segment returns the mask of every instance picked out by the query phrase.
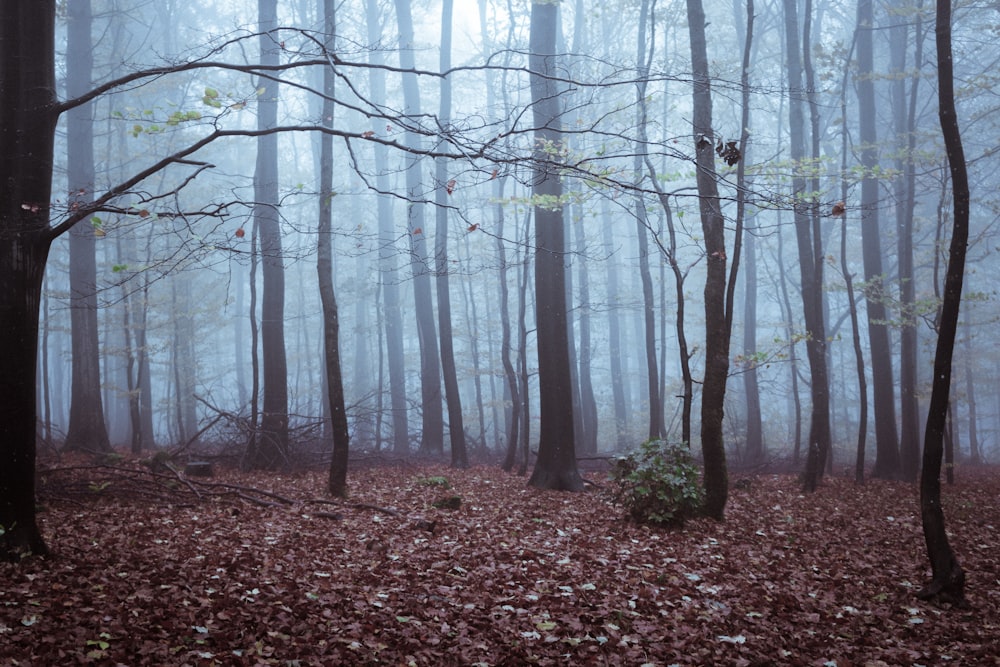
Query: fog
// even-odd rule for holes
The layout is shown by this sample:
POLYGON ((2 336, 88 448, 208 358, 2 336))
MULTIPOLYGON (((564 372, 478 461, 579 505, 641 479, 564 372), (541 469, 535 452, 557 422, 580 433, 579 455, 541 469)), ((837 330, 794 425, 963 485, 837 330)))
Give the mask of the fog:
MULTIPOLYGON (((867 388, 867 460, 919 446, 930 389, 935 333, 952 220, 948 167, 938 124, 933 9, 877 4, 873 29, 859 29, 856 3, 823 1, 812 5, 802 83, 790 82, 782 2, 756 7, 746 86, 740 81, 747 29, 744 3, 708 3, 706 22, 714 133, 706 138, 693 131, 691 51, 685 2, 562 0, 549 81, 557 90, 559 140, 541 145, 529 81, 529 3, 524 0, 456 0, 451 25, 443 26, 441 1, 409 0, 336 3, 335 36, 323 27, 322 0, 278 1, 276 25, 259 26, 256 2, 93 0, 85 44, 71 42, 71 27, 86 19, 61 7, 56 39, 59 97, 66 100, 119 80, 59 125, 52 216, 126 184, 50 249, 42 300, 37 398, 42 448, 209 451, 242 459, 253 437, 267 437, 268 393, 286 387, 287 446, 279 449, 283 463, 320 461, 330 453, 331 431, 317 256, 321 203, 330 206, 333 286, 338 307, 340 366, 352 453, 448 455, 459 423, 472 460, 503 460, 514 437, 527 438, 515 455, 538 448, 540 401, 537 295, 535 219, 539 211, 561 211, 572 385, 559 397, 573 419, 576 456, 597 456, 630 448, 650 437, 684 440, 684 363, 691 365, 691 444, 696 448, 707 343, 704 296, 709 261, 699 205, 697 149, 718 146, 715 174, 729 260, 740 228, 741 262, 735 277, 723 430, 731 466, 805 462, 810 424, 811 384, 796 225, 807 214, 817 238, 835 472, 854 467, 861 401, 845 272, 852 279, 867 388), (562 194, 548 200, 536 190, 539 161, 559 176, 562 194), (323 127, 331 140, 332 186, 320 182, 323 127), (804 136, 795 137, 789 114, 796 99, 803 104, 804 136), (412 10, 413 38, 401 40, 397 9, 412 10), (323 108, 324 70, 333 71, 331 116, 323 108), (122 78, 158 66, 172 71, 123 83, 122 78), (261 30, 276 65, 261 68, 261 30), (441 69, 443 35, 450 41, 451 70, 441 69), (872 43, 870 73, 861 57, 865 33, 872 43), (742 124, 744 89, 750 125, 742 124), (264 358, 284 356, 284 370, 264 358)), ((955 13, 956 96, 972 190, 969 254, 952 386, 950 436, 959 462, 996 460, 1000 425, 1000 362, 987 333, 997 324, 997 147, 995 9, 974 6, 955 13)), ((799 40, 806 6, 798 3, 799 40)))

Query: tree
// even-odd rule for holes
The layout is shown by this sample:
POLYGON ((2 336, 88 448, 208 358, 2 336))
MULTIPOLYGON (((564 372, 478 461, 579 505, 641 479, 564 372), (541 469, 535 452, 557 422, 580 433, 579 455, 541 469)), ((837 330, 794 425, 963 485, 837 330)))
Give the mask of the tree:
POLYGON ((749 80, 754 31, 754 0, 747 0, 741 76, 741 131, 739 143, 739 152, 742 157, 737 166, 737 218, 744 227, 745 271, 744 275, 743 350, 749 362, 743 374, 746 403, 746 458, 749 463, 761 463, 765 456, 765 452, 758 381, 757 364, 754 360, 757 349, 757 275, 755 231, 745 224, 747 186, 745 169, 750 127, 750 84, 749 80))
POLYGON ((927 554, 932 568, 932 580, 917 594, 922 598, 965 604, 964 590, 965 574, 951 548, 946 530, 941 500, 940 477, 944 435, 947 419, 954 346, 958 324, 969 230, 970 192, 964 151, 955 103, 951 24, 951 0, 937 0, 935 30, 937 53, 939 118, 952 182, 953 224, 934 362, 934 373, 924 437, 924 447, 920 485, 920 507, 927 554))
POLYGON ((535 291, 540 412, 540 428, 538 457, 528 484, 539 488, 575 491, 584 489, 576 464, 568 333, 565 270, 565 245, 562 203, 562 185, 559 171, 562 149, 559 90, 553 74, 557 69, 556 42, 558 2, 551 0, 533 0, 531 10, 529 60, 531 96, 535 138, 533 184, 535 231, 535 291))
MULTIPOLYGON (((338 308, 332 273, 332 240, 331 236, 333 188, 333 137, 324 133, 320 139, 320 171, 317 268, 323 315, 323 342, 325 373, 333 443, 333 451, 329 471, 327 489, 332 496, 346 497, 349 445, 349 434, 340 357, 338 308)), ((335 75, 332 63, 323 69, 323 96, 321 122, 331 128, 333 123, 335 75)), ((324 21, 326 37, 325 52, 336 53, 335 0, 318 0, 318 12, 324 21)))
POLYGON ((396 13, 399 30, 399 54, 404 102, 405 144, 410 149, 405 156, 405 168, 407 195, 407 227, 409 234, 415 308, 421 365, 420 378, 421 392, 422 426, 420 452, 436 454, 443 452, 443 410, 441 390, 441 365, 430 281, 424 204, 421 192, 422 184, 420 158, 421 137, 416 128, 421 113, 420 92, 417 80, 414 52, 414 31, 411 13, 411 0, 395 0, 396 13))
MULTIPOLYGON (((893 23, 890 29, 891 53, 893 68, 892 92, 893 120, 899 157, 896 162, 896 169, 901 172, 893 181, 896 209, 900 315, 900 456, 902 477, 908 481, 915 481, 918 476, 920 451, 918 376, 918 344, 913 240, 916 197, 916 144, 917 134, 916 117, 920 76, 912 76, 908 102, 905 87, 907 19, 900 13, 892 11, 893 23)), ((920 8, 914 14, 914 63, 918 68, 923 62, 923 13, 920 8)))
MULTIPOLYGON (((696 153, 695 162, 700 214, 707 266, 704 293, 705 331, 705 365, 701 405, 701 440, 704 465, 705 514, 722 521, 728 496, 728 478, 723 430, 724 404, 729 362, 731 319, 727 317, 727 282, 727 253, 725 241, 725 222, 721 209, 715 166, 715 135, 712 125, 712 100, 705 28, 705 14, 701 0, 687 0, 688 22, 690 39, 693 91, 692 126, 696 153)), ((734 272, 737 259, 734 252, 734 272)))
POLYGON ((874 84, 873 42, 874 22, 872 0, 859 0, 857 7, 857 44, 858 60, 857 87, 861 162, 864 172, 861 187, 861 225, 867 316, 871 355, 876 445, 876 459, 872 475, 881 478, 893 478, 900 474, 900 467, 896 421, 892 362, 884 294, 881 239, 879 227, 879 201, 878 154, 876 126, 876 102, 874 84))
MULTIPOLYGON (((101 384, 97 297, 96 240, 105 233, 99 218, 81 221, 70 231, 70 274, 72 341, 72 385, 70 417, 65 446, 68 450, 109 451, 111 447, 104 417, 101 384)), ((68 182, 70 207, 83 207, 93 199, 95 180, 93 140, 93 104, 87 103, 67 112, 68 182)), ((68 3, 67 64, 66 90, 68 98, 84 94, 91 85, 93 58, 91 0, 73 0, 68 3)))
MULTIPOLYGON (((847 172, 848 136, 846 131, 841 132, 841 201, 834 206, 833 215, 841 219, 840 266, 846 289, 851 326, 859 394, 859 406, 858 429, 855 460, 855 484, 862 484, 865 480, 865 462, 868 415, 868 392, 865 361, 860 334, 857 306, 853 281, 854 277, 849 268, 847 256, 847 227, 846 204, 848 192, 847 172)), ((841 116, 847 118, 847 84, 850 64, 848 60, 844 65, 841 87, 841 116)))
POLYGON ((15 560, 30 554, 44 554, 48 551, 35 520, 35 382, 40 298, 46 260, 53 236, 49 223, 55 129, 61 110, 56 98, 54 56, 55 3, 15 0, 0 4, 0 88, 4 101, 0 108, 0 181, 6 185, 0 191, 0 337, 6 351, 0 357, 0 415, 0 559, 15 560))
MULTIPOLYGON (((393 452, 400 456, 409 453, 409 440, 406 401, 405 374, 400 288, 394 245, 395 235, 393 229, 392 206, 390 198, 383 195, 376 198, 379 238, 379 268, 382 293, 382 304, 385 322, 385 342, 388 367, 391 418, 393 430, 393 452)), ((384 105, 386 98, 386 89, 383 52, 379 49, 372 49, 368 55, 369 62, 372 66, 369 70, 369 84, 372 102, 384 105)), ((373 148, 376 173, 375 178, 375 188, 378 193, 387 193, 390 188, 387 147, 377 142, 373 148)), ((382 34, 377 0, 366 0, 367 36, 370 44, 378 44, 382 34)), ((371 132, 378 132, 381 128, 379 119, 373 119, 371 132)))
MULTIPOLYGON (((277 127, 279 88, 277 80, 261 78, 258 83, 258 131, 256 166, 254 177, 254 222, 259 231, 263 286, 261 306, 261 338, 263 369, 263 402, 259 435, 251 441, 253 445, 248 457, 250 468, 274 469, 286 463, 288 452, 288 405, 287 366, 284 335, 284 302, 285 282, 280 223, 278 183, 278 134, 266 131, 277 127)), ((277 0, 258 0, 258 22, 261 66, 279 65, 280 41, 277 35, 277 0)))
MULTIPOLYGON (((649 267, 649 226, 645 201, 641 193, 637 193, 635 216, 639 255, 639 270, 643 299, 643 326, 648 401, 650 418, 649 422, 648 439, 653 440, 662 438, 664 434, 662 399, 660 395, 656 350, 656 320, 652 279, 649 267)), ((641 5, 637 43, 636 67, 638 72, 636 88, 638 144, 633 164, 637 179, 641 176, 644 155, 647 151, 646 127, 648 122, 646 111, 646 92, 649 75, 649 61, 653 54, 646 55, 647 31, 647 19, 649 12, 649 0, 644 0, 641 5)))
POLYGON ((822 239, 817 218, 808 216, 805 200, 806 182, 803 175, 805 162, 805 138, 803 108, 802 68, 796 4, 795 0, 784 0, 787 69, 790 93, 789 106, 789 129, 790 151, 793 163, 792 194, 804 316, 807 337, 806 348, 810 372, 810 389, 812 408, 804 486, 809 491, 815 490, 822 475, 830 445, 829 386, 826 357, 826 331, 823 308, 823 266, 822 239))
MULTIPOLYGON (((468 460, 462 406, 455 364, 449 280, 448 241, 449 206, 446 198, 454 190, 454 184, 448 180, 447 158, 440 156, 435 159, 436 195, 435 257, 438 328, 440 341, 441 363, 448 413, 452 467, 465 468, 469 465, 468 460)), ((440 104, 438 120, 443 130, 449 130, 451 111, 451 79, 446 73, 451 67, 451 45, 453 0, 443 0, 440 54, 441 87, 440 104)))

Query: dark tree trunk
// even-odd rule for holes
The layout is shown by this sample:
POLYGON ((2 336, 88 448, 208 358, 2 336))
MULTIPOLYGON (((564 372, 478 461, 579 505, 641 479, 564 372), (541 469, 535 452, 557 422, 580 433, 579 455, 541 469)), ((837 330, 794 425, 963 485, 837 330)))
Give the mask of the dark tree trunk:
MULTIPOLYGON (((335 195, 333 188, 333 137, 327 133, 320 136, 320 170, 317 269, 323 316, 323 344, 330 423, 333 439, 333 449, 327 484, 328 493, 336 497, 345 497, 347 493, 347 482, 349 443, 349 433, 345 402, 339 346, 339 318, 332 271, 332 201, 335 195)), ((335 12, 336 0, 318 0, 318 13, 324 19, 325 47, 330 55, 336 52, 336 29, 335 12)), ((324 125, 332 128, 334 111, 335 75, 332 67, 324 67, 323 72, 324 97, 321 117, 324 125)))
MULTIPOLYGON (((649 225, 645 201, 641 194, 637 194, 635 215, 638 250, 639 274, 642 286, 644 347, 646 366, 647 396, 649 408, 649 418, 648 440, 661 439, 664 435, 663 414, 656 349, 656 323, 655 298, 649 264, 649 225)), ((637 179, 641 174, 643 158, 647 151, 646 140, 646 92, 649 66, 646 53, 649 0, 642 0, 637 43, 637 57, 636 64, 638 72, 636 92, 638 143, 633 166, 637 179)))
POLYGON ((539 202, 534 206, 536 254, 535 258, 536 324, 540 410, 540 436, 537 461, 528 484, 539 488, 576 491, 584 489, 576 464, 567 315, 565 263, 565 245, 562 202, 562 184, 555 161, 562 143, 559 92, 555 82, 548 77, 557 70, 556 43, 558 4, 541 0, 533 0, 531 12, 529 65, 531 93, 536 142, 533 195, 539 202))
MULTIPOLYGON (((441 386, 441 364, 438 346, 438 336, 433 304, 427 248, 427 233, 423 200, 420 156, 409 152, 405 158, 405 170, 407 193, 407 222, 413 277, 414 300, 421 365, 420 379, 421 389, 422 429, 419 451, 430 454, 443 454, 443 410, 441 386)), ((404 139, 407 146, 415 150, 420 148, 421 138, 411 127, 420 122, 420 93, 415 72, 414 33, 410 0, 395 0, 400 45, 399 52, 400 66, 405 72, 401 75, 406 127, 404 139)))
MULTIPOLYGON (((438 328, 440 336, 441 369, 443 376, 448 415, 449 435, 451 450, 451 466, 466 469, 469 465, 461 399, 455 361, 452 327, 448 250, 448 222, 449 218, 448 197, 455 185, 449 184, 447 158, 440 157, 435 159, 435 200, 436 204, 435 253, 438 328)), ((451 68, 451 47, 453 0, 443 0, 439 70, 443 73, 451 68)), ((445 129, 450 125, 451 105, 451 81, 449 76, 442 76, 439 112, 439 121, 445 129)))
POLYGON ((726 318, 727 264, 724 221, 721 210, 715 170, 715 139, 712 127, 712 108, 705 26, 706 20, 701 0, 687 0, 688 22, 691 46, 693 89, 693 130, 695 145, 698 195, 707 264, 704 295, 706 337, 705 344, 705 366, 701 406, 701 440, 704 465, 705 514, 722 521, 728 494, 728 479, 723 431, 724 404, 729 362, 730 333, 726 318))
MULTIPOLYGON (((71 405, 65 447, 70 450, 91 451, 109 451, 111 447, 105 423, 102 399, 96 275, 96 238, 106 233, 97 216, 80 221, 70 232, 70 270, 72 362, 71 405)), ((67 130, 68 200, 71 208, 85 206, 93 200, 95 179, 93 143, 93 104, 85 104, 70 110, 66 113, 67 130)), ((85 93, 90 87, 92 73, 91 0, 72 0, 68 5, 67 58, 67 97, 73 98, 85 93)))
MULTIPOLYGON (((800 169, 796 169, 792 182, 794 206, 794 218, 800 270, 804 317, 807 333, 806 347, 809 364, 812 411, 804 484, 805 490, 814 491, 822 476, 827 453, 830 447, 829 390, 826 355, 826 336, 822 299, 822 241, 804 205, 805 180, 800 169)), ((802 165, 806 156, 803 105, 802 70, 798 32, 798 22, 795 0, 784 0, 787 68, 790 92, 789 108, 790 152, 794 164, 802 165)))
POLYGON ((860 150, 862 166, 864 170, 861 187, 861 221, 862 243, 866 289, 866 304, 871 355, 876 445, 876 459, 872 475, 878 478, 894 478, 900 475, 900 466, 895 408, 892 362, 883 284, 882 252, 879 225, 879 182, 875 172, 879 162, 876 128, 876 103, 874 86, 873 39, 874 24, 872 0, 859 0, 857 12, 857 30, 858 69, 857 78, 860 150))
POLYGON ((51 241, 48 224, 53 162, 53 147, 57 117, 54 64, 54 43, 55 3, 24 0, 0 2, 0 141, 0 230, 0 338, 5 353, 0 354, 0 464, 0 526, 5 527, 0 537, 0 560, 15 561, 27 555, 48 553, 36 522, 35 507, 36 411, 35 393, 37 366, 39 309, 46 260, 51 241))
MULTIPOLYGON (((278 194, 277 133, 258 136, 254 185, 255 197, 254 212, 255 224, 259 230, 262 272, 261 341, 263 368, 263 399, 260 431, 248 460, 250 467, 260 469, 275 469, 288 463, 288 409, 287 366, 284 338, 284 297, 285 285, 278 194)), ((278 26, 276 0, 258 0, 258 24, 260 31, 261 65, 271 66, 279 64, 279 36, 273 32, 278 26)), ((276 81, 261 78, 257 83, 262 92, 258 96, 258 129, 265 130, 276 126, 279 89, 276 81)))
POLYGON ((685 322, 686 299, 684 285, 687 275, 681 268, 677 259, 677 247, 676 231, 668 195, 663 190, 656 176, 656 171, 651 161, 647 159, 646 164, 651 178, 650 182, 656 191, 665 216, 668 235, 667 247, 660 246, 674 277, 676 308, 675 332, 676 332, 682 383, 681 428, 681 442, 691 447, 693 392, 694 383, 690 365, 691 354, 687 345, 685 322))
POLYGON ((948 410, 953 354, 961 301, 968 238, 970 195, 964 151, 956 113, 951 38, 951 0, 937 0, 936 29, 939 117, 953 185, 953 228, 940 317, 938 339, 935 353, 933 381, 924 438, 925 442, 920 483, 920 507, 927 554, 932 568, 932 580, 917 594, 923 599, 933 598, 964 605, 965 574, 951 548, 946 530, 941 500, 940 480, 943 439, 948 410))
MULTIPOLYGON (((384 194, 377 197, 377 209, 379 236, 379 268, 383 294, 383 304, 385 323, 385 341, 388 366, 391 420, 393 428, 393 453, 406 456, 409 452, 409 441, 403 346, 403 328, 398 270, 396 264, 395 233, 393 222, 391 199, 384 194)), ((384 104, 386 100, 386 89, 383 53, 378 49, 372 49, 369 53, 369 61, 373 66, 369 71, 369 83, 373 101, 377 104, 384 104)), ((375 181, 377 192, 386 193, 390 192, 390 185, 387 149, 379 143, 373 148, 376 172, 375 181)), ((382 30, 379 20, 379 9, 377 0, 367 0, 366 5, 367 36, 371 44, 378 44, 382 37, 382 30)), ((377 132, 382 129, 379 121, 373 121, 372 131, 377 132)))

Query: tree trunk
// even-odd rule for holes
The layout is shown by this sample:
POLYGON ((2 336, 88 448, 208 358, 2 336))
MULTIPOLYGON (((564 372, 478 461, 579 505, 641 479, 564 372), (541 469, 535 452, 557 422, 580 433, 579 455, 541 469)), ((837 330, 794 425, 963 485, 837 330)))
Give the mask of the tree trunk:
POLYGON ((924 438, 925 442, 920 485, 920 508, 927 553, 932 569, 932 579, 917 595, 924 599, 932 598, 964 605, 965 574, 951 548, 946 530, 941 500, 940 478, 943 441, 948 409, 953 353, 961 301, 968 236, 970 194, 963 145, 956 112, 951 37, 951 0, 937 0, 936 29, 939 117, 953 185, 953 225, 934 362, 933 381, 924 438))
MULTIPOLYGON (((96 266, 96 238, 106 233, 98 216, 78 222, 70 232, 70 270, 72 362, 71 407, 65 447, 69 450, 92 451, 110 451, 111 447, 104 417, 101 382, 96 266)), ((93 200, 95 180, 93 141, 93 104, 84 104, 67 112, 67 175, 69 191, 68 200, 71 208, 83 207, 93 200)), ((91 32, 92 17, 90 0, 72 0, 68 5, 67 58, 66 92, 69 98, 77 97, 88 90, 91 82, 93 62, 91 32)))
POLYGON ((973 360, 973 352, 971 343, 972 335, 972 329, 966 318, 963 328, 964 369, 965 373, 967 410, 968 414, 969 460, 971 464, 978 465, 982 463, 980 451, 977 427, 977 410, 975 394, 975 383, 973 360))
MULTIPOLYGON (((327 490, 334 497, 346 497, 349 447, 349 433, 345 402, 339 346, 339 318, 332 271, 332 201, 335 195, 333 188, 333 137, 327 133, 320 136, 320 155, 317 270, 323 317, 323 345, 331 430, 333 438, 333 451, 328 475, 327 490)), ((318 14, 324 19, 325 47, 328 54, 336 54, 336 27, 335 12, 336 0, 318 0, 318 14)), ((323 67, 323 82, 322 123, 329 128, 333 126, 335 82, 336 76, 333 67, 323 67)))
MULTIPOLYGON (((607 260, 606 293, 609 306, 606 311, 608 320, 608 353, 610 361, 611 384, 615 421, 615 444, 618 449, 624 449, 628 444, 628 413, 626 406, 622 361, 624 354, 622 343, 620 308, 621 297, 617 258, 613 256, 607 260)), ((614 246, 613 226, 607 200, 602 200, 602 218, 603 240, 607 249, 614 246)))
MULTIPOLYGON (((512 338, 509 305, 508 267, 504 237, 505 214, 503 205, 498 203, 496 217, 497 225, 497 244, 499 268, 501 335, 501 359, 507 384, 507 392, 511 400, 510 421, 507 430, 507 449, 502 467, 505 471, 510 472, 514 466, 519 443, 519 433, 521 406, 521 400, 518 384, 518 376, 511 359, 512 338)), ((497 187, 498 202, 503 200, 503 179, 497 187)))
POLYGON ((559 5, 546 0, 533 0, 531 10, 529 59, 532 106, 535 129, 534 173, 533 186, 535 229, 535 277, 536 329, 540 408, 540 436, 537 461, 528 484, 539 488, 579 491, 584 488, 576 463, 566 299, 565 250, 562 191, 558 160, 562 147, 559 89, 550 76, 559 69, 555 48, 559 5))
MULTIPOLYGON (((261 339, 263 370, 263 400, 260 431, 248 460, 250 467, 258 469, 275 469, 288 463, 288 407, 287 366, 284 338, 284 298, 285 284, 279 211, 277 150, 279 138, 275 133, 258 136, 254 181, 255 201, 253 214, 260 236, 262 274, 261 339)), ((279 37, 274 31, 278 26, 276 0, 258 0, 258 25, 260 32, 261 65, 272 66, 279 64, 279 37)), ((260 78, 257 85, 262 91, 258 96, 258 130, 265 130, 276 126, 279 89, 276 81, 260 78)))
POLYGON ((527 305, 530 296, 529 292, 530 288, 529 274, 533 264, 533 258, 530 252, 531 224, 530 226, 530 213, 525 215, 522 246, 525 250, 518 285, 519 297, 517 323, 518 321, 519 387, 521 423, 519 428, 521 456, 518 474, 522 475, 526 474, 529 461, 530 427, 531 419, 530 383, 528 366, 527 327, 527 305))
POLYGON ((688 22, 691 45, 693 92, 692 124, 695 143, 698 196, 707 265, 704 294, 705 324, 705 366, 701 406, 701 440, 704 465, 705 514, 722 521, 728 494, 728 479, 723 431, 724 404, 729 362, 730 332, 727 328, 726 305, 727 275, 727 254, 725 244, 725 221, 722 215, 715 170, 715 139, 712 127, 712 107, 705 27, 706 20, 701 0, 687 0, 688 22))
MULTIPOLYGON (((461 398, 456 370, 453 339, 449 274, 448 246, 449 194, 455 186, 448 179, 448 165, 446 157, 437 157, 435 161, 435 201, 436 205, 435 254, 438 327, 440 338, 441 365, 447 405, 452 468, 465 468, 469 466, 461 398)), ((453 0, 443 0, 439 69, 442 73, 438 121, 447 129, 451 121, 451 79, 445 74, 451 67, 451 47, 453 0)))
MULTIPOLYGON (((662 439, 664 432, 662 402, 659 392, 659 381, 656 348, 656 325, 655 298, 649 264, 649 245, 648 241, 649 227, 646 205, 640 192, 635 199, 635 213, 638 248, 639 275, 641 281, 643 302, 644 346, 646 366, 647 396, 649 408, 649 419, 648 440, 662 439)), ((637 84, 636 88, 638 143, 633 166, 637 180, 641 176, 643 158, 647 151, 646 126, 646 92, 649 66, 646 52, 649 0, 643 0, 641 5, 637 44, 637 84)))
POLYGON ((746 463, 758 464, 764 461, 765 451, 756 361, 757 341, 757 275, 755 233, 744 221, 746 214, 746 193, 747 189, 745 171, 750 122, 750 91, 749 78, 754 31, 754 0, 747 0, 741 83, 741 131, 739 149, 742 158, 738 164, 737 179, 737 218, 745 228, 743 236, 746 256, 744 281, 743 346, 745 358, 750 362, 743 373, 747 417, 746 436, 746 463))
POLYGON ((864 171, 861 187, 861 223, 866 302, 872 369, 876 447, 876 460, 872 475, 878 478, 894 478, 900 475, 900 465, 896 422, 892 365, 883 280, 881 237, 879 227, 879 180, 875 173, 879 163, 876 128, 876 103, 874 85, 873 42, 874 21, 872 0, 859 0, 857 12, 857 40, 858 62, 857 83, 861 163, 864 171))
MULTIPOLYGON (((409 441, 403 345, 403 328, 398 270, 396 264, 396 252, 391 199, 387 196, 377 196, 377 208, 379 243, 379 269, 383 295, 383 306, 385 322, 385 341, 389 380, 391 418, 393 429, 393 453, 406 456, 409 452, 409 441)), ((386 100, 386 89, 383 52, 379 49, 372 49, 368 55, 372 67, 369 71, 369 84, 373 101, 377 104, 384 104, 386 100)), ((390 192, 390 185, 387 149, 379 143, 374 146, 375 179, 376 189, 381 193, 390 192)), ((367 0, 366 5, 367 36, 370 44, 378 44, 382 38, 382 30, 379 20, 379 8, 377 0, 367 0)), ((378 121, 373 121, 372 131, 377 132, 383 129, 378 121)))
MULTIPOLYGON (((422 453, 443 454, 443 410, 441 390, 441 364, 438 347, 438 337, 433 305, 427 249, 427 232, 423 199, 420 157, 409 152, 404 159, 407 193, 407 222, 413 277, 414 300, 421 365, 420 379, 421 389, 422 427, 420 449, 422 453)), ((404 139, 406 146, 415 150, 420 148, 422 138, 412 127, 420 122, 420 93, 415 73, 414 34, 410 0, 395 0, 396 13, 399 30, 399 54, 404 102, 405 126, 404 139)))
POLYGON ((579 283, 579 328, 580 334, 577 371, 580 396, 581 414, 583 433, 578 438, 581 444, 581 453, 595 455, 598 450, 598 413, 591 371, 592 359, 590 291, 589 272, 585 264, 586 259, 586 239, 582 220, 575 225, 577 258, 581 263, 581 269, 577 272, 579 283))
POLYGON ((792 181, 794 208, 794 220, 800 269, 802 298, 807 337, 806 345, 809 364, 812 411, 804 486, 807 491, 815 490, 822 476, 830 441, 829 406, 829 382, 827 373, 825 324, 823 313, 821 240, 804 205, 805 179, 802 175, 805 156, 805 139, 803 109, 802 67, 801 63, 796 0, 784 0, 787 68, 790 92, 789 109, 789 122, 790 152, 795 170, 792 181))
POLYGON ((905 54, 908 21, 914 20, 915 66, 919 68, 923 62, 923 12, 918 9, 911 19, 893 14, 894 24, 890 30, 892 67, 896 78, 892 82, 893 115, 899 158, 895 166, 901 172, 894 181, 897 228, 897 252, 899 269, 900 333, 900 457, 902 478, 913 482, 918 478, 921 446, 919 426, 918 332, 917 325, 913 246, 914 218, 916 195, 915 159, 917 130, 916 117, 920 76, 912 76, 910 95, 907 103, 905 84, 906 61, 905 54))
POLYGON ((48 225, 53 161, 53 147, 57 117, 54 64, 55 3, 21 0, 0 3, 0 88, 3 92, 3 103, 0 107, 0 182, 6 185, 0 189, 0 249, 0 337, 4 350, 0 357, 0 468, 0 560, 15 561, 27 555, 48 553, 36 522, 35 502, 36 414, 35 388, 36 384, 40 300, 46 260, 51 241, 48 225))

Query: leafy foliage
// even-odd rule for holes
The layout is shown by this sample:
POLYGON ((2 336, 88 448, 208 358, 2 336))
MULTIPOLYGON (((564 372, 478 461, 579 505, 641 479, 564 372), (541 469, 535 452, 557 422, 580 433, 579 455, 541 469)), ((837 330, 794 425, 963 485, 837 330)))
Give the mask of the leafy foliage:
POLYGON ((436 487, 446 489, 451 488, 451 485, 447 477, 441 476, 430 476, 426 477, 419 477, 416 482, 417 486, 436 487))
POLYGON ((687 519, 696 516, 703 502, 698 469, 686 447, 660 440, 651 440, 642 444, 638 451, 618 459, 613 463, 611 471, 612 482, 611 493, 612 501, 624 507, 630 518, 637 522, 669 527, 681 527, 687 519))

